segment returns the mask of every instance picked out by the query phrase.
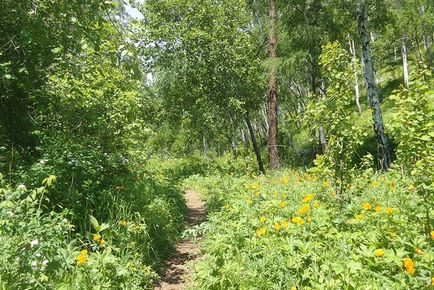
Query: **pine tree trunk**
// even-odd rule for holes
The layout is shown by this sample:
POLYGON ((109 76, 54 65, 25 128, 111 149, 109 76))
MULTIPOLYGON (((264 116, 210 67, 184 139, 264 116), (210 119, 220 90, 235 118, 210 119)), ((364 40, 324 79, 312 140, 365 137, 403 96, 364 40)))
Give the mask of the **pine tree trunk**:
POLYGON ((245 116, 245 122, 248 128, 250 135, 254 151, 258 163, 258 167, 260 171, 264 174, 266 173, 260 153, 259 147, 258 147, 254 131, 252 126, 250 120, 248 113, 246 113, 245 116))
POLYGON ((388 143, 388 139, 384 131, 384 127, 380 103, 379 91, 375 81, 374 67, 369 44, 369 35, 367 30, 368 20, 366 1, 364 0, 357 0, 357 14, 358 30, 361 41, 363 61, 364 63, 364 76, 367 90, 368 102, 372 110, 374 130, 376 135, 377 147, 377 168, 382 171, 387 171, 390 166, 391 162, 390 152, 388 143))
POLYGON ((269 162, 269 166, 271 170, 279 168, 278 141, 277 112, 277 88, 276 69, 275 65, 276 57, 277 40, 276 31, 276 17, 277 19, 275 0, 270 0, 269 3, 270 30, 269 43, 269 56, 270 60, 269 81, 268 111, 268 122, 269 126, 268 133, 268 142, 269 162))

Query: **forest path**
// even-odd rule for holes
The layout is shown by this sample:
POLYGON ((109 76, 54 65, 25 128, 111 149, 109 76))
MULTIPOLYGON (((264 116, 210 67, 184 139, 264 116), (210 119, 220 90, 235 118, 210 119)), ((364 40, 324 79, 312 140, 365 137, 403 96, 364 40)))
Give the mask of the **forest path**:
MULTIPOLYGON (((195 263, 199 257, 199 247, 198 240, 187 239, 183 239, 176 245, 175 249, 169 258, 165 263, 164 270, 161 274, 161 280, 160 285, 156 286, 153 290, 181 290, 186 289, 187 284, 188 272, 187 263, 195 263)), ((205 206, 198 193, 192 190, 187 190, 185 194, 187 208, 187 212, 185 218, 186 229, 190 228, 203 222, 206 218, 205 206)))

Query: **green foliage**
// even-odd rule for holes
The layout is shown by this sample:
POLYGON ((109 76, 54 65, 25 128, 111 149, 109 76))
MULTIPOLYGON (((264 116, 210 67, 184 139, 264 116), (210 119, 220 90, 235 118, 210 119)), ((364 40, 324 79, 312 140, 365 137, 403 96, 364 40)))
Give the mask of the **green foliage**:
POLYGON ((401 166, 403 170, 411 175, 413 179, 418 192, 423 199, 423 205, 425 209, 425 218, 426 230, 428 237, 432 226, 430 211, 433 207, 434 185, 434 177, 432 173, 432 167, 434 163, 434 92, 433 87, 434 83, 431 72, 425 69, 420 72, 412 83, 410 89, 399 89, 389 98, 395 103, 395 107, 400 109, 393 113, 391 125, 394 137, 399 140, 397 148, 397 165, 401 166))
POLYGON ((200 188, 214 187, 205 191, 205 196, 215 195, 217 199, 224 197, 224 206, 211 214, 205 227, 204 258, 195 268, 195 283, 191 289, 359 289, 367 288, 380 289, 423 289, 430 287, 434 257, 433 240, 426 241, 423 227, 414 216, 422 210, 421 199, 409 185, 409 181, 398 175, 378 176, 371 178, 361 177, 353 181, 348 190, 354 198, 342 208, 339 204, 336 194, 328 179, 323 180, 314 175, 295 172, 286 172, 270 177, 255 178, 211 177, 196 181, 200 188))
POLYGON ((325 166, 324 170, 326 174, 331 173, 334 185, 340 196, 351 181, 351 176, 353 168, 352 161, 354 153, 361 142, 363 136, 367 136, 366 130, 362 128, 354 126, 355 120, 357 120, 358 116, 355 110, 354 99, 352 90, 353 86, 349 80, 353 79, 353 65, 350 57, 346 51, 342 49, 339 43, 336 42, 327 44, 323 48, 323 52, 320 57, 320 64, 322 68, 322 73, 327 81, 327 89, 323 96, 314 96, 307 109, 308 121, 309 124, 313 123, 318 130, 321 125, 326 130, 328 138, 327 151, 324 156, 317 157, 316 166, 325 166))

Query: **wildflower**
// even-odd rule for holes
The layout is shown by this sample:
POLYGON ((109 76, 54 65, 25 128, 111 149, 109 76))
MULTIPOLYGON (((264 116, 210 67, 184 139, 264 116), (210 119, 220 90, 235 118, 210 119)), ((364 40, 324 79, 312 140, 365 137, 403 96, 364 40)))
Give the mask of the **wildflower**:
POLYGON ((403 264, 407 273, 410 275, 413 275, 415 272, 415 265, 414 261, 410 258, 404 258, 403 260, 403 264))
POLYGON ((93 241, 96 242, 100 242, 101 238, 102 237, 98 234, 95 234, 93 237, 93 241))
POLYGON ((319 206, 319 202, 315 202, 313 205, 314 208, 318 208, 319 206))
POLYGON ((274 228, 276 231, 280 231, 281 227, 282 226, 278 223, 277 222, 274 226, 274 228))
POLYGON ((434 231, 431 231, 431 239, 433 239, 434 241, 434 231))
POLYGON ((313 200, 314 198, 314 194, 308 194, 307 196, 303 198, 303 202, 306 203, 307 203, 313 200))
POLYGON ((286 199, 287 197, 287 195, 286 194, 282 194, 281 197, 282 199, 286 199))
POLYGON ((377 249, 374 251, 374 255, 377 257, 381 257, 385 255, 385 251, 382 249, 377 249))
MULTIPOLYGON (((294 285, 293 288, 292 286, 290 290, 297 290, 297 289, 294 285)), ((434 281, 434 278, 433 279, 434 281)))
POLYGON ((253 200, 251 199, 247 199, 246 201, 248 205, 252 205, 253 204, 253 200))
POLYGON ((364 203, 362 207, 367 211, 371 209, 372 209, 372 205, 370 203, 366 202, 367 203, 364 203))
POLYGON ((252 183, 251 189, 255 191, 260 188, 260 184, 258 183, 254 183, 253 185, 252 183))
POLYGON ((363 214, 359 214, 355 217, 359 220, 362 220, 363 218, 363 214))
POLYGON ((88 251, 86 250, 82 250, 79 255, 78 255, 76 259, 77 261, 77 265, 82 265, 87 262, 87 257, 88 251))
POLYGON ((255 193, 256 197, 260 197, 261 195, 261 193, 259 191, 255 193))
POLYGON ((37 245, 38 245, 39 241, 36 239, 34 240, 32 240, 30 244, 31 245, 31 249, 32 248, 37 245))
POLYGON ((299 225, 303 225, 305 223, 303 219, 299 217, 293 217, 291 220, 292 222, 299 225))
POLYGON ((415 189, 414 185, 410 184, 407 188, 409 191, 413 191, 415 189))
POLYGON ((127 226, 128 224, 128 222, 124 220, 123 220, 118 223, 122 226, 127 226))
POLYGON ((283 202, 280 202, 279 206, 282 208, 284 208, 286 206, 286 202, 285 201, 281 201, 283 202))
POLYGON ((391 213, 392 215, 395 210, 396 209, 388 207, 387 209, 386 207, 386 213, 390 215, 391 213))
POLYGON ((103 239, 100 240, 100 245, 101 247, 105 247, 106 241, 103 239))
POLYGON ((281 221, 281 227, 284 229, 288 228, 289 224, 287 221, 283 221, 282 223, 281 221))
POLYGON ((389 232, 389 236, 393 238, 395 238, 397 236, 395 232, 389 232))
POLYGON ((261 224, 265 223, 267 219, 265 219, 267 218, 263 216, 261 217, 260 218, 260 222, 261 224))
POLYGON ((431 285, 434 286, 434 276, 431 280, 431 285))
POLYGON ((395 192, 395 185, 394 181, 391 181, 389 185, 390 190, 391 192, 395 192))
POLYGON ((370 185, 372 187, 370 188, 374 188, 378 187, 378 182, 376 181, 372 181, 370 185))
POLYGON ((424 253, 420 248, 416 248, 415 253, 418 255, 423 255, 424 253))
POLYGON ((289 185, 290 177, 288 176, 284 176, 281 178, 281 182, 285 185, 287 186, 289 185))
POLYGON ((381 206, 377 206, 376 208, 375 206, 375 211, 378 213, 382 211, 382 207, 381 206))
POLYGON ((304 205, 304 206, 300 208, 297 212, 298 215, 302 215, 306 213, 310 210, 310 206, 308 205, 304 205))
POLYGON ((312 217, 310 216, 306 218, 308 219, 307 220, 308 222, 312 222, 312 217))
POLYGON ((330 186, 330 185, 328 181, 329 180, 327 180, 323 181, 323 184, 322 184, 325 189, 329 188, 330 186))
POLYGON ((262 228, 264 227, 261 228, 256 231, 257 236, 262 237, 260 236, 264 236, 267 232, 266 228, 262 228))

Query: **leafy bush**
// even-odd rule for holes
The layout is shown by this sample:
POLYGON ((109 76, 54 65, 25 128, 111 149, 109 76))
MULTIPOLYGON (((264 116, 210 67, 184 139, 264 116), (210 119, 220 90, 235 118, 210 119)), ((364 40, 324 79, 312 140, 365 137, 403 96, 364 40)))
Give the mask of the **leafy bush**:
MULTIPOLYGON (((338 201, 337 194, 328 179, 321 180, 316 175, 296 172, 287 172, 276 176, 246 179, 227 177, 226 184, 239 184, 235 186, 227 186, 226 190, 207 191, 218 196, 225 196, 225 203, 222 209, 213 213, 209 218, 203 249, 205 253, 203 260, 197 265, 193 289, 424 289, 429 287, 433 276, 432 267, 434 260, 434 236, 426 238, 424 231, 422 201, 409 180, 396 173, 368 178, 371 174, 361 174, 347 189, 351 197, 343 207, 338 201)), ((209 178, 198 184, 217 183, 209 178)))

